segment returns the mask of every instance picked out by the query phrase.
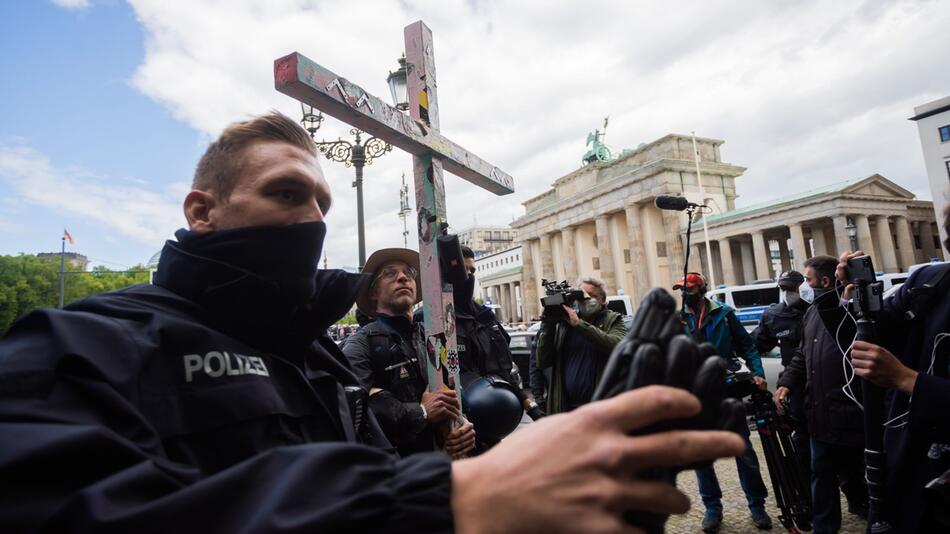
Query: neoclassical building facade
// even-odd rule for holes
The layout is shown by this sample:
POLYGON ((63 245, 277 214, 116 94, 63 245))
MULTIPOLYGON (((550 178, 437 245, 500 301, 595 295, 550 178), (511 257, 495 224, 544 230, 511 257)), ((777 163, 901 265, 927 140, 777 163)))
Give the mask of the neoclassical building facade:
MULTIPOLYGON (((715 282, 730 285, 775 279, 776 268, 802 270, 804 260, 815 255, 839 255, 841 251, 857 248, 869 254, 878 272, 904 272, 913 264, 945 258, 939 242, 932 202, 917 200, 914 195, 881 175, 876 174, 866 178, 841 182, 776 200, 706 217, 715 282), (774 251, 778 252, 778 262, 770 261, 774 251)), ((697 232, 690 256, 690 270, 708 271, 705 242, 701 232, 697 232)))
MULTIPOLYGON (((549 190, 524 202, 526 214, 512 223, 522 247, 521 312, 526 320, 538 316, 541 279, 575 281, 584 275, 603 279, 609 294, 625 292, 636 302, 652 287, 668 287, 683 274, 686 213, 656 209, 653 202, 658 195, 680 195, 711 208, 706 214, 715 283, 731 285, 775 278, 777 268, 800 268, 807 257, 851 248, 849 230, 859 247, 871 254, 878 270, 893 273, 934 257, 942 259, 931 202, 916 200, 913 194, 880 175, 841 183, 737 210, 735 181, 746 169, 721 161, 721 139, 696 138, 705 195, 700 193, 690 136, 670 134, 609 163, 592 163, 556 180, 549 190)), ((701 218, 693 222, 690 269, 707 272, 701 218)))
MULTIPOLYGON (((524 202, 526 213, 510 225, 517 230, 522 249, 523 266, 522 277, 523 313, 526 318, 538 317, 540 279, 573 281, 582 276, 594 276, 603 280, 609 293, 626 292, 636 301, 652 286, 669 287, 683 267, 684 253, 681 232, 687 221, 684 213, 657 209, 653 203, 657 195, 682 195, 697 203, 702 201, 693 156, 692 137, 670 134, 613 161, 592 163, 556 180, 551 189, 524 202)), ((714 213, 723 213, 735 208, 735 181, 746 169, 722 161, 720 150, 723 140, 696 138, 705 196, 714 213)))

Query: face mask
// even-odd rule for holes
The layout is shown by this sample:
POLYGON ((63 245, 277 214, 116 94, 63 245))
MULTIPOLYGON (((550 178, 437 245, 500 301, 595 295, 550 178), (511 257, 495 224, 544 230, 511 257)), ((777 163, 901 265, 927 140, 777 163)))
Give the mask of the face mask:
POLYGON ((788 306, 793 307, 797 306, 802 303, 803 303, 803 299, 799 293, 792 291, 785 291, 785 301, 788 306))
POLYGON ((591 317, 597 314, 601 309, 600 302, 593 298, 589 298, 584 301, 580 308, 580 315, 587 317, 591 317))
POLYGON ((799 287, 799 295, 801 299, 809 304, 813 303, 816 297, 815 291, 807 282, 803 282, 799 287))
POLYGON ((699 293, 686 293, 684 298, 687 305, 692 307, 700 303, 703 299, 703 295, 699 293))
MULTIPOLYGON (((203 235, 182 229, 175 234, 178 239, 177 247, 188 256, 208 262, 209 268, 215 264, 222 268, 242 272, 262 282, 264 286, 271 288, 280 303, 285 306, 297 306, 309 303, 316 289, 315 278, 326 232, 326 224, 320 221, 288 225, 258 226, 214 231, 203 235)), ((216 288, 210 286, 205 292, 227 291, 227 287, 216 288)))
POLYGON ((453 297, 455 308, 457 312, 466 315, 474 315, 473 298, 475 278, 472 274, 466 277, 464 282, 457 284, 453 284, 453 297))

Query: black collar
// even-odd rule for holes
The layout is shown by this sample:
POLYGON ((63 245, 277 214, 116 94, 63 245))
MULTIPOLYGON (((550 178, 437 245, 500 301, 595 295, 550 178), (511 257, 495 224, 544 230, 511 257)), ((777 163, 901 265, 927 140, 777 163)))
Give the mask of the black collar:
POLYGON ((301 305, 287 302, 274 283, 227 263, 189 253, 180 243, 168 241, 163 249, 154 283, 198 304, 204 313, 202 319, 224 333, 261 349, 277 352, 298 349, 308 346, 351 309, 358 291, 371 277, 338 270, 318 270, 315 275, 315 292, 301 305))

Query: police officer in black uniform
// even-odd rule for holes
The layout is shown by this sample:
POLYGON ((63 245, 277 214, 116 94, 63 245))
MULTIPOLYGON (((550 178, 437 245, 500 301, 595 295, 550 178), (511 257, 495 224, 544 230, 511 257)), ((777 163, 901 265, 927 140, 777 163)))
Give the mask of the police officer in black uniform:
MULTIPOLYGON (((461 251, 468 276, 463 284, 453 284, 453 294, 456 314, 460 373, 463 391, 481 377, 493 377, 489 384, 491 388, 499 391, 496 396, 515 396, 516 402, 497 402, 493 406, 502 411, 507 407, 521 407, 514 412, 492 414, 492 419, 497 420, 503 419, 515 422, 508 432, 514 429, 525 411, 534 421, 545 415, 537 403, 523 392, 520 373, 516 372, 509 346, 510 338, 491 309, 473 301, 475 278, 474 252, 468 247, 463 245, 461 251)), ((501 431, 489 436, 487 432, 479 432, 480 449, 486 449, 504 437, 501 431)), ((477 432, 480 426, 487 427, 490 421, 474 421, 477 432)))
POLYGON ((326 231, 323 216, 332 204, 329 189, 316 163, 311 139, 295 122, 277 113, 230 126, 203 156, 183 206, 190 230, 181 230, 163 248, 154 283, 91 297, 60 310, 36 310, 13 325, 0 344, 0 529, 5 532, 48 531, 98 531, 127 532, 188 531, 257 532, 285 530, 290 524, 309 531, 376 530, 413 509, 413 524, 420 530, 450 530, 453 521, 447 497, 452 471, 445 455, 424 455, 398 460, 366 406, 365 395, 342 353, 326 335, 327 328, 348 313, 364 276, 317 268, 326 231), (360 501, 359 510, 339 504, 360 501))
POLYGON ((781 273, 778 282, 778 286, 784 296, 781 301, 770 306, 762 313, 757 327, 752 335, 758 350, 762 354, 766 354, 778 345, 783 367, 788 365, 795 353, 801 340, 801 325, 804 312, 809 304, 800 297, 799 288, 805 280, 803 275, 797 271, 792 270, 781 273))
POLYGON ((369 403, 386 435, 402 455, 435 450, 435 444, 444 442, 446 452, 457 457, 466 453, 475 445, 472 423, 466 422, 454 431, 450 426, 460 413, 455 390, 428 391, 426 360, 429 356, 422 324, 413 321, 412 306, 420 301, 418 253, 409 249, 389 248, 374 252, 366 262, 363 271, 373 275, 373 283, 357 294, 358 309, 373 319, 349 338, 342 349, 363 386, 369 393, 369 403))
MULTIPOLYGON (((789 366, 801 342, 803 316, 809 305, 808 301, 802 298, 799 289, 806 279, 799 271, 791 270, 781 273, 778 280, 778 286, 782 294, 781 301, 770 306, 763 312, 756 329, 751 333, 760 354, 766 354, 778 345, 783 367, 789 366)), ((804 408, 805 387, 798 387, 790 393, 788 401, 788 412, 794 424, 794 432, 792 438, 797 450, 797 455, 806 474, 810 472, 810 452, 809 437, 804 408)))

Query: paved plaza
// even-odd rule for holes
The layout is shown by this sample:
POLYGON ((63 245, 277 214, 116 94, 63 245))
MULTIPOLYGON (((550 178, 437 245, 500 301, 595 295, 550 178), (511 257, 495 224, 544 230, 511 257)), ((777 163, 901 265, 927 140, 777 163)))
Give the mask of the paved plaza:
MULTIPOLYGON (((745 534, 762 533, 753 524, 749 515, 745 497, 741 490, 734 459, 716 461, 715 468, 723 494, 724 518, 720 532, 724 534, 745 534)), ((692 500, 693 504, 689 512, 681 516, 673 516, 668 520, 666 534, 693 534, 702 532, 700 527, 704 510, 698 492, 694 471, 684 471, 678 476, 677 485, 692 500)), ((763 478, 769 491, 769 496, 766 502, 767 510, 773 520, 773 528, 771 532, 786 532, 778 520, 778 510, 775 504, 771 482, 765 463, 760 441, 753 431, 752 441, 761 465, 763 478)), ((863 534, 865 530, 865 522, 860 517, 847 513, 847 503, 842 495, 841 504, 843 512, 841 534, 863 534)))

